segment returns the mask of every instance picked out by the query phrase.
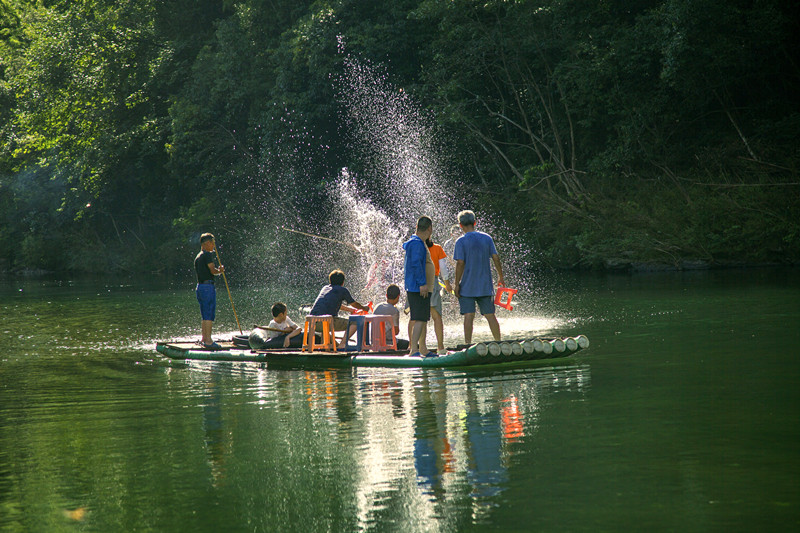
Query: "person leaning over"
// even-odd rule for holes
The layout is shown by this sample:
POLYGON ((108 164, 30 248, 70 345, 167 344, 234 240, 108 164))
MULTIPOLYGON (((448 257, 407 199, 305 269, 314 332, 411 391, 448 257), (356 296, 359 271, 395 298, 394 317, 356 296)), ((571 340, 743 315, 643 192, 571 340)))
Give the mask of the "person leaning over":
POLYGON ((436 352, 428 352, 426 343, 427 325, 431 315, 431 310, 429 294, 434 282, 434 268, 431 257, 425 242, 432 234, 432 220, 426 216, 422 216, 418 219, 415 234, 402 245, 405 252, 404 275, 408 302, 410 309, 410 331, 409 348, 411 356, 420 356, 433 357, 437 356, 436 352))
POLYGON ((203 233, 200 238, 201 250, 196 256, 194 262, 195 271, 197 276, 196 296, 201 309, 201 338, 199 342, 203 347, 213 349, 222 348, 211 337, 216 307, 216 293, 214 283, 214 276, 223 273, 225 269, 223 265, 215 266, 215 239, 212 233, 203 233))
POLYGON ((501 341, 500 327, 495 314, 495 308, 493 299, 494 291, 491 273, 491 263, 493 262, 498 275, 498 286, 504 286, 503 269, 493 239, 488 234, 475 230, 475 214, 468 210, 458 213, 459 224, 464 234, 455 242, 454 257, 456 265, 454 291, 459 300, 460 311, 464 318, 465 344, 471 344, 474 319, 477 305, 489 324, 493 336, 496 341, 501 341))
MULTIPOLYGON (((311 309, 309 315, 314 316, 329 315, 334 317, 334 331, 343 331, 348 329, 348 320, 338 316, 339 310, 343 308, 343 302, 355 308, 364 311, 369 311, 369 308, 356 301, 348 290, 343 285, 345 278, 343 271, 337 269, 329 273, 329 284, 323 287, 317 297, 311 309)), ((348 340, 357 329, 357 327, 354 323, 344 335, 339 345, 339 349, 346 347, 348 340)), ((318 324, 318 330, 321 331, 321 324, 318 324)))

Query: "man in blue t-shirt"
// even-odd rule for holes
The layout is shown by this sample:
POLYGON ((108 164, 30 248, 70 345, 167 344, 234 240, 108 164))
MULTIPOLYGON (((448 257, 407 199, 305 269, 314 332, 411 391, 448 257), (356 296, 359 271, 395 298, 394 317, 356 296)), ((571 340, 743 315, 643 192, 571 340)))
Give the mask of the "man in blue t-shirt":
POLYGON ((465 344, 471 344, 474 320, 477 304, 482 314, 487 320, 494 338, 497 342, 501 340, 500 328, 495 313, 494 300, 494 288, 492 280, 490 262, 494 263, 498 276, 498 286, 504 286, 502 266, 491 235, 475 230, 475 213, 468 210, 458 213, 459 224, 464 234, 456 241, 453 257, 456 262, 454 291, 459 300, 460 311, 464 318, 465 344))

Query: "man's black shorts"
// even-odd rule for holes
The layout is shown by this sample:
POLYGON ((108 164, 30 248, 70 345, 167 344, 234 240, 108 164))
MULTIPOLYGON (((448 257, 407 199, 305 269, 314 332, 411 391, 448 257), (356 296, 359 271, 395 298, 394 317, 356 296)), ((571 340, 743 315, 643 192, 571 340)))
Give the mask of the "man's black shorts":
POLYGON ((419 292, 407 292, 407 298, 410 309, 410 320, 417 321, 422 321, 426 322, 430 320, 430 296, 422 297, 419 292))

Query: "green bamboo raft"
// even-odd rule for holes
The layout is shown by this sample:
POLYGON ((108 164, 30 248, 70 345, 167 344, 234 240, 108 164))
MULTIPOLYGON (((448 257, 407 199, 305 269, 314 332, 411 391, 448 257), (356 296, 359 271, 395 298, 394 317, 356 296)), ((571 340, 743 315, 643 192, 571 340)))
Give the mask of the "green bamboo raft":
POLYGON ((377 352, 306 352, 296 349, 253 350, 236 346, 231 342, 221 343, 222 349, 208 350, 192 343, 158 342, 155 348, 158 352, 171 359, 186 360, 264 362, 271 366, 299 368, 325 368, 363 366, 376 367, 442 368, 482 366, 550 360, 567 358, 590 345, 587 336, 580 335, 575 337, 559 338, 540 338, 495 342, 478 343, 468 346, 460 346, 444 355, 433 357, 410 357, 399 351, 377 352))

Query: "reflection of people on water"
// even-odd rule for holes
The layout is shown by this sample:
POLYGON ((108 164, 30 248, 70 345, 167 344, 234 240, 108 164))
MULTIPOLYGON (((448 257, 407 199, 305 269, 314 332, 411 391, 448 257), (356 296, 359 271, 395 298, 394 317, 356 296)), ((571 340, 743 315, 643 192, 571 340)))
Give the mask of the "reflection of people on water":
POLYGON ((444 493, 443 485, 444 473, 453 471, 454 460, 447 432, 446 414, 447 410, 447 400, 444 387, 439 384, 431 385, 426 378, 423 383, 415 389, 415 410, 416 416, 414 422, 414 462, 419 485, 436 495, 440 495, 444 493))
POLYGON ((467 451, 469 459, 468 464, 468 478, 473 487, 473 495, 479 498, 491 497, 502 491, 508 478, 506 469, 502 460, 502 451, 503 441, 501 413, 497 408, 491 408, 486 412, 482 414, 476 395, 475 388, 468 383, 467 393, 468 399, 468 410, 466 415, 467 451))
POLYGON ((221 483, 225 476, 224 464, 227 452, 231 447, 231 433, 225 430, 222 416, 220 382, 222 377, 217 373, 211 373, 212 380, 208 385, 208 394, 203 406, 203 427, 205 435, 205 440, 213 484, 217 486, 221 483))
POLYGON ((507 443, 519 441, 525 435, 523 423, 523 419, 516 396, 512 394, 503 400, 502 415, 502 423, 503 437, 507 443))

